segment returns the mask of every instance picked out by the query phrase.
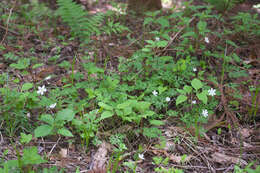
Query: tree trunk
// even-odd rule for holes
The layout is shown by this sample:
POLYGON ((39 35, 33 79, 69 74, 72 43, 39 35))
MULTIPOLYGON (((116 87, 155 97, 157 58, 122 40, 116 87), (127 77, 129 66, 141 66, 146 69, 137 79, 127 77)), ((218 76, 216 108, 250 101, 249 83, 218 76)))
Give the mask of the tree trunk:
POLYGON ((133 11, 137 13, 138 14, 140 14, 146 11, 151 11, 160 10, 162 7, 161 0, 128 0, 128 11, 133 11))

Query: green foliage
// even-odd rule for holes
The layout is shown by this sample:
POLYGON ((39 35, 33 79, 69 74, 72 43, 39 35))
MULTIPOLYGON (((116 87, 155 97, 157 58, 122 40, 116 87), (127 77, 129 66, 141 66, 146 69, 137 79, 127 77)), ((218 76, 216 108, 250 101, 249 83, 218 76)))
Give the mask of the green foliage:
POLYGON ((93 16, 88 15, 88 13, 82 9, 82 7, 75 2, 71 0, 57 0, 58 5, 59 7, 57 13, 60 17, 61 15, 62 20, 70 26, 72 32, 72 36, 83 37, 85 38, 83 39, 89 39, 90 36, 95 33, 100 35, 101 31, 99 27, 99 26, 102 22, 104 18, 105 17, 101 14, 100 14, 93 16))
POLYGON ((20 59, 19 59, 17 63, 14 63, 10 64, 10 67, 21 70, 26 69, 28 66, 29 68, 30 63, 30 59, 26 58, 22 58, 20 59))
MULTIPOLYGON (((31 82, 20 83, 19 79, 12 73, 7 72, 0 74, 0 120, 5 128, 4 133, 12 137, 21 133, 21 144, 29 144, 32 139, 31 132, 38 138, 59 135, 81 139, 81 144, 87 147, 92 144, 100 143, 99 138, 105 134, 105 138, 116 148, 114 154, 111 158, 107 171, 115 172, 120 170, 121 156, 128 148, 127 140, 131 142, 127 129, 120 129, 126 124, 132 128, 131 140, 141 133, 148 140, 162 139, 163 134, 159 127, 168 124, 168 120, 181 121, 188 127, 193 126, 196 130, 196 136, 205 131, 200 125, 207 122, 207 116, 215 113, 219 98, 214 96, 215 90, 209 86, 208 80, 214 87, 221 83, 225 89, 229 87, 237 92, 241 84, 229 82, 230 80, 248 76, 247 71, 250 66, 238 55, 228 50, 237 50, 254 36, 260 34, 259 22, 255 16, 248 13, 239 13, 230 18, 231 23, 234 27, 230 31, 224 24, 225 20, 208 6, 192 6, 187 3, 184 11, 175 12, 169 15, 162 15, 158 12, 148 12, 143 24, 143 32, 140 39, 132 39, 130 34, 126 37, 141 49, 134 51, 131 57, 118 57, 119 62, 114 72, 108 68, 108 63, 113 57, 108 56, 105 60, 100 60, 97 52, 90 56, 83 57, 84 52, 79 52, 78 56, 74 56, 73 61, 63 61, 56 65, 62 58, 63 46, 69 45, 74 40, 66 41, 67 37, 62 35, 58 36, 62 46, 55 46, 54 55, 47 56, 48 62, 66 71, 72 71, 69 76, 65 76, 58 82, 64 86, 51 85, 50 80, 36 81, 37 85, 31 82), (36 87, 48 83, 48 91, 36 92, 36 87), (210 65, 212 62, 222 65, 222 70, 210 65), (212 29, 213 24, 222 24, 216 26, 216 30, 212 29), (245 36, 242 43, 238 36, 245 36), (39 115, 38 122, 33 118, 39 115), (217 78, 221 70, 221 79, 217 78), (211 46, 211 42, 218 44, 211 46)), ((90 15, 72 0, 58 0, 58 8, 57 13, 66 24, 70 27, 72 36, 80 38, 84 41, 89 41, 91 35, 107 33, 110 37, 113 33, 118 34, 127 29, 109 14, 90 15)), ((34 165, 44 162, 34 148, 26 148, 20 158, 1 165, 0 171, 18 172, 22 169, 32 169, 34 165)), ((23 58, 25 54, 21 54, 5 53, 2 58, 8 65, 8 70, 22 72, 44 66, 43 62, 37 62, 37 58, 23 58)), ((27 15, 23 14, 28 25, 33 26, 38 20, 46 18, 50 11, 37 1, 33 1, 27 6, 23 6, 23 12, 32 9, 27 15), (46 15, 42 13, 37 14, 37 10, 42 10, 46 15)), ((169 168, 169 158, 159 157, 153 157, 156 172, 184 172, 178 169, 169 168)), ((223 13, 231 8, 238 1, 224 0, 219 1, 207 0, 217 9, 223 13)), ((252 107, 248 114, 254 118, 258 110, 257 103, 257 96, 259 92, 259 86, 251 87, 252 107)), ((138 161, 136 152, 133 161, 123 163, 135 173, 138 161)), ((234 100, 229 100, 229 107, 238 110, 240 106, 236 98, 240 93, 234 94, 234 100)), ((165 139, 155 148, 164 149, 166 144, 165 139)), ((58 169, 44 169, 39 172, 58 172, 58 169)), ((1 18, 6 20, 8 16, 4 14, 1 18)), ((0 46, 0 50, 6 50, 4 46, 0 46)), ((182 161, 188 156, 183 154, 182 161)), ((245 171, 238 167, 237 171, 245 171)), ((15 14, 11 19, 16 19, 15 14)), ((92 49, 96 52, 96 46, 92 49)), ((89 44, 87 50, 91 49, 89 44)), ((83 46, 79 49, 85 50, 83 46)), ((176 137, 176 141, 181 140, 176 137)))
POLYGON ((90 112, 86 114, 85 114, 79 118, 75 118, 72 120, 72 124, 76 129, 77 133, 81 135, 79 136, 85 141, 81 143, 83 144, 85 143, 86 147, 88 147, 90 140, 90 139, 95 137, 95 133, 99 130, 98 129, 99 124, 98 126, 99 121, 98 116, 98 110, 94 110, 90 112))
POLYGON ((7 173, 11 172, 15 173, 26 172, 34 172, 33 170, 33 166, 41 164, 46 162, 46 160, 42 159, 42 158, 38 153, 37 147, 28 147, 30 148, 26 148, 23 150, 23 154, 21 158, 20 153, 18 153, 18 160, 7 160, 9 161, 2 163, 4 164, 0 164, 0 173, 7 173))
POLYGON ((223 13, 224 12, 234 7, 235 5, 239 3, 244 2, 244 0, 204 0, 204 1, 209 3, 214 6, 217 10, 223 13))
POLYGON ((241 168, 237 165, 235 165, 234 169, 234 173, 256 173, 260 172, 260 165, 257 165, 255 169, 254 168, 250 168, 254 165, 254 162, 252 162, 248 164, 245 168, 241 168))
POLYGON ((75 115, 74 111, 70 109, 64 109, 60 111, 59 111, 55 117, 49 114, 45 114, 41 115, 40 120, 46 123, 48 123, 47 124, 39 126, 34 130, 34 133, 36 138, 56 134, 56 133, 60 134, 64 136, 73 137, 73 134, 65 127, 64 126, 66 122, 69 122, 73 120, 75 115))

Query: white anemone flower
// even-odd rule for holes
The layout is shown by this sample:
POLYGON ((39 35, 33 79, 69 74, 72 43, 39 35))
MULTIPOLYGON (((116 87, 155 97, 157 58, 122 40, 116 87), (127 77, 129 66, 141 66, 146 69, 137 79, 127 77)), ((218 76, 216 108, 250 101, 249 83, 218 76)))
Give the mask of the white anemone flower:
POLYGON ((166 99, 164 99, 168 102, 171 100, 170 97, 166 97, 166 99))
POLYGON ((170 97, 166 97, 165 100, 166 101, 168 102, 172 100, 171 99, 170 97))
POLYGON ((139 159, 144 160, 145 158, 144 159, 144 154, 138 154, 139 159))
POLYGON ((52 104, 48 107, 51 109, 55 108, 56 107, 56 103, 52 104))
POLYGON ((196 100, 194 100, 193 99, 192 104, 196 104, 196 100))
POLYGON ((46 80, 50 80, 51 78, 51 76, 48 76, 44 79, 46 80))
POLYGON ((196 72, 197 70, 196 66, 194 69, 193 67, 193 71, 196 72))
POLYGON ((205 108, 202 112, 202 114, 204 117, 208 117, 208 112, 205 108))
POLYGON ((208 94, 211 96, 215 96, 216 94, 216 90, 212 88, 208 90, 208 94))
POLYGON ((155 90, 152 92, 154 96, 157 96, 158 94, 159 93, 155 90))
POLYGON ((44 84, 41 88, 39 85, 38 89, 37 94, 43 95, 46 91, 47 93, 47 88, 46 90, 45 86, 44 84))
POLYGON ((208 43, 210 42, 208 37, 205 37, 205 42, 208 43))

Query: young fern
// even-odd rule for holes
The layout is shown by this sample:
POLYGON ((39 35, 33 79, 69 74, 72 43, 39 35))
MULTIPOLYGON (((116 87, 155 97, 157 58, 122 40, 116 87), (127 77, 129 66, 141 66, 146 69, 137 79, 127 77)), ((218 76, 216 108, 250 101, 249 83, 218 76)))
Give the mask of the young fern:
POLYGON ((103 14, 99 14, 92 16, 88 15, 88 13, 82 9, 80 5, 77 4, 71 0, 57 0, 57 3, 59 7, 57 13, 62 19, 71 28, 72 36, 81 37, 79 38, 87 39, 93 34, 99 34, 102 32, 99 28, 100 24, 103 22, 104 16, 103 14))

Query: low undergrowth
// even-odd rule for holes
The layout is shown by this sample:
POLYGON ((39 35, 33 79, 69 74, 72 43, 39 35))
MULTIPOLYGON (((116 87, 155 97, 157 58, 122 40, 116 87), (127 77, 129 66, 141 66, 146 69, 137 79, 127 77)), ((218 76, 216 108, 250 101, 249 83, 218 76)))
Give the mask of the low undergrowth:
MULTIPOLYGON (((257 14, 246 12, 238 12, 232 16, 228 15, 230 8, 223 7, 222 10, 216 11, 213 3, 196 7, 188 2, 183 10, 175 10, 165 13, 159 11, 147 12, 140 26, 142 32, 139 37, 135 37, 138 33, 125 25, 126 16, 120 14, 124 21, 121 21, 118 13, 111 11, 105 14, 90 15, 78 5, 69 0, 58 0, 59 8, 55 11, 50 9, 44 4, 36 1, 18 6, 12 5, 6 1, 0 6, 0 10, 3 14, 0 18, 1 23, 10 29, 1 30, 0 60, 0 128, 1 140, 11 144, 0 156, 0 172, 63 172, 56 167, 49 168, 45 164, 52 159, 52 151, 58 142, 51 151, 41 151, 36 146, 36 141, 45 140, 65 141, 69 146, 80 144, 81 151, 88 153, 105 141, 111 144, 113 153, 105 171, 137 172, 140 163, 146 159, 144 155, 152 147, 159 149, 156 156, 146 155, 151 158, 154 172, 183 172, 185 165, 192 162, 188 153, 181 153, 179 166, 173 166, 174 159, 168 155, 164 156, 158 152, 166 147, 166 140, 171 140, 175 145, 180 144, 180 136, 176 136, 172 139, 166 139, 165 132, 169 126, 180 127, 189 134, 191 144, 197 146, 215 129, 220 136, 226 131, 231 133, 238 130, 243 125, 251 125, 259 121, 258 97, 259 93, 259 76, 254 73, 257 69, 257 58, 251 45, 259 44, 260 24, 257 14), (114 46, 119 46, 118 51, 126 51, 132 47, 131 56, 111 56, 110 49, 114 46), (128 41, 126 45, 108 43, 107 38, 123 38, 128 41), (8 157, 10 150, 15 151, 14 160, 8 157), (133 153, 127 161, 124 154, 133 153), (248 93, 248 102, 244 101, 246 93, 248 93), (100 53, 105 46, 105 56, 100 53), (6 10, 15 8, 13 12, 6 10), (63 20, 67 26, 62 25, 63 20)), ((232 172, 259 172, 259 161, 252 158, 246 166, 237 162, 232 172)), ((76 167, 73 171, 80 172, 76 167)))

